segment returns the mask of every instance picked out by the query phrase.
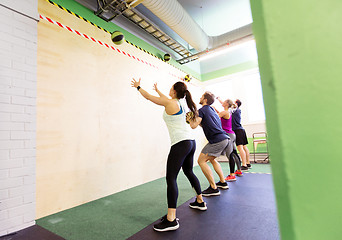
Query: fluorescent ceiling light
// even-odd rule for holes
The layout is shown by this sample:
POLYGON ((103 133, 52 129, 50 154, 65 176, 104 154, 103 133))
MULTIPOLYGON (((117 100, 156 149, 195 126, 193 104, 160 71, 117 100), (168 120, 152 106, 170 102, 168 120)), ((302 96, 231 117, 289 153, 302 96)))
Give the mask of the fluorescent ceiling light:
POLYGON ((253 39, 251 40, 245 41, 241 43, 233 43, 222 47, 216 50, 210 51, 206 54, 204 54, 201 56, 199 56, 199 61, 202 61, 215 57, 229 52, 240 48, 253 43, 254 44, 255 44, 255 40, 253 39))

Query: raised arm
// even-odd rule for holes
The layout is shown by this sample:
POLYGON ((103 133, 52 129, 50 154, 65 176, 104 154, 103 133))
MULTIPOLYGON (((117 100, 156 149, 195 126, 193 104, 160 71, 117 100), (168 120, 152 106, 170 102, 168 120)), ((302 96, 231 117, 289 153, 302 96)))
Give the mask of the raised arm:
POLYGON ((141 78, 139 78, 139 81, 138 81, 133 78, 133 79, 131 82, 131 86, 137 89, 141 94, 144 98, 158 105, 165 106, 168 104, 170 99, 169 99, 164 95, 161 92, 161 96, 158 92, 159 90, 157 92, 160 96, 161 97, 154 96, 148 93, 148 92, 141 88, 140 84, 141 80, 141 78))
POLYGON ((216 97, 216 98, 222 105, 223 102, 220 97, 216 97))
POLYGON ((154 84, 154 89, 158 94, 160 97, 169 98, 161 92, 159 90, 157 86, 157 83, 154 84))
POLYGON ((213 108, 216 112, 217 113, 219 114, 219 111, 213 106, 212 105, 213 108))
POLYGON ((221 112, 217 110, 214 106, 212 106, 213 108, 216 112, 220 118, 223 117, 227 119, 231 118, 230 117, 230 115, 228 111, 221 111, 221 112))
POLYGON ((230 114, 229 111, 222 111, 218 113, 218 115, 220 118, 224 117, 222 118, 229 119, 230 118, 230 114))

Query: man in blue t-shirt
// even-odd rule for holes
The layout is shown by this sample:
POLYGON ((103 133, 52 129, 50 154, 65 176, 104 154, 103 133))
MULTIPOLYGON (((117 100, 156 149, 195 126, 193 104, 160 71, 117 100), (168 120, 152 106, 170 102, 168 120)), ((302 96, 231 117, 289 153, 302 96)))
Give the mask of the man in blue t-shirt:
POLYGON ((195 128, 199 125, 201 125, 203 129, 205 135, 209 143, 203 148, 198 160, 198 163, 202 171, 208 180, 210 185, 207 189, 202 192, 202 196, 207 196, 220 195, 219 187, 223 189, 229 189, 228 185, 225 180, 220 164, 216 160, 217 157, 224 154, 229 158, 229 156, 233 150, 233 144, 230 139, 226 132, 222 128, 221 121, 215 110, 210 106, 215 100, 215 96, 210 92, 205 92, 200 99, 200 103, 203 107, 199 109, 198 114, 199 116, 192 120, 190 116, 187 116, 187 121, 189 121, 191 128, 195 128), (211 170, 207 163, 209 160, 213 166, 215 171, 220 177, 220 182, 215 183, 212 171, 211 170))

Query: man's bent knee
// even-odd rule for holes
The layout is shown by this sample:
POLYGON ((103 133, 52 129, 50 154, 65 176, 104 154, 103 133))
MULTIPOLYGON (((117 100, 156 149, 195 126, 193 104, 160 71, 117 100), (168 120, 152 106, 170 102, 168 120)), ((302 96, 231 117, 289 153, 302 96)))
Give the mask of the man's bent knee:
POLYGON ((209 160, 212 164, 217 162, 216 158, 214 157, 212 158, 209 159, 209 160))
POLYGON ((208 161, 210 157, 209 158, 208 154, 200 153, 197 163, 198 161, 198 164, 202 164, 207 162, 208 161))

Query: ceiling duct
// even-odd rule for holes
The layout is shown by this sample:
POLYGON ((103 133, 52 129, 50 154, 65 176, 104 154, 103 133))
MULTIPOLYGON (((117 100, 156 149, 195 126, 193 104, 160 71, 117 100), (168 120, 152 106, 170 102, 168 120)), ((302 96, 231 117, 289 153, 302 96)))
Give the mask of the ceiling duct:
POLYGON ((181 37, 189 43, 193 47, 199 52, 212 49, 224 44, 234 41, 243 37, 252 34, 252 24, 250 24, 219 36, 208 36, 196 22, 192 18, 178 2, 177 0, 145 0, 141 3, 155 15, 159 18, 181 37))
POLYGON ((202 29, 192 18, 176 0, 145 0, 141 3, 166 24, 181 37, 186 41, 193 47, 198 51, 201 51, 207 49, 209 45, 209 39, 206 33, 202 29))

